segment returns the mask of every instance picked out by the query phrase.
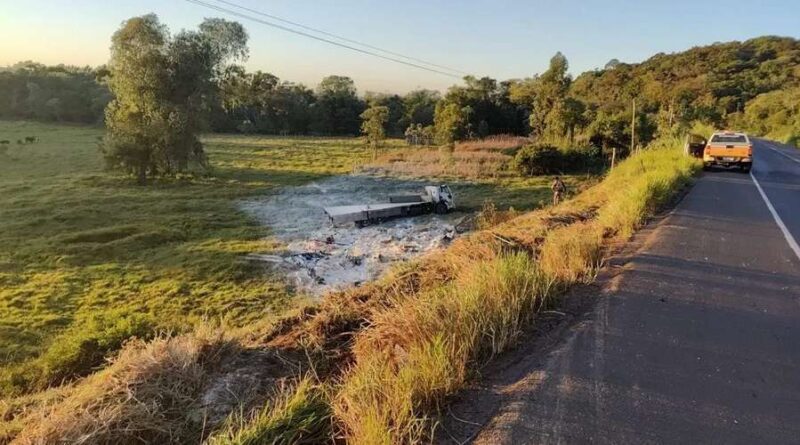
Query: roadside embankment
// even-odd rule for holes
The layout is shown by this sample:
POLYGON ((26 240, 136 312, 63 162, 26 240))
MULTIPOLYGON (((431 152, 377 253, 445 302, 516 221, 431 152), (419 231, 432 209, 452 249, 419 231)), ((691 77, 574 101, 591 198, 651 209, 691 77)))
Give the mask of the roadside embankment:
POLYGON ((537 312, 552 305, 556 296, 573 283, 592 280, 609 245, 626 239, 689 182, 699 166, 676 149, 645 150, 620 163, 602 182, 555 207, 526 213, 453 241, 451 247, 399 266, 374 283, 327 295, 322 301, 255 332, 236 333, 236 340, 207 334, 188 341, 186 336, 157 339, 155 344, 131 343, 107 369, 40 403, 16 440, 20 443, 51 443, 61 438, 80 437, 91 443, 130 442, 137 435, 158 442, 205 440, 217 444, 252 443, 319 443, 338 436, 354 444, 417 443, 430 437, 446 398, 465 386, 482 364, 516 344, 524 325, 534 322, 537 312), (240 394, 240 407, 227 401, 227 419, 211 395, 218 393, 222 381, 228 393, 240 394))

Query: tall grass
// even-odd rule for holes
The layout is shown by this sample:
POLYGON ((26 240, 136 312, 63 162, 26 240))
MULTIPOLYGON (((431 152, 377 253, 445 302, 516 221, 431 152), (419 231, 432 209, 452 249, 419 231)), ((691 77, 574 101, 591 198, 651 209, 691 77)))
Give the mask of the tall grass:
POLYGON ((215 434, 206 441, 206 445, 259 445, 263 444, 284 445, 321 444, 329 441, 332 435, 330 405, 323 389, 310 378, 304 378, 295 386, 277 397, 265 406, 260 412, 248 419, 246 415, 235 415, 225 428, 215 434))
POLYGON ((538 269, 528 254, 520 253, 501 254, 497 259, 480 262, 461 275, 457 282, 381 313, 373 321, 373 326, 358 339, 354 349, 359 362, 349 374, 335 405, 337 415, 348 427, 350 444, 413 443, 423 439, 430 428, 424 413, 436 408, 443 398, 461 387, 469 375, 469 363, 484 360, 506 349, 517 337, 523 325, 550 294, 551 282, 538 269))

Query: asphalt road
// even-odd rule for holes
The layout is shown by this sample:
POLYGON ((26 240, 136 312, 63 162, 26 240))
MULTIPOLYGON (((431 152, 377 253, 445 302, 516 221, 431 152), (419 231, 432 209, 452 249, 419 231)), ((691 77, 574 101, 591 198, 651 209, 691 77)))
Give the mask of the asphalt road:
POLYGON ((800 252, 793 240, 800 240, 800 151, 765 141, 755 141, 753 175, 730 171, 705 172, 671 214, 646 231, 638 250, 629 257, 621 273, 612 279, 586 318, 568 329, 548 355, 521 368, 509 364, 510 378, 466 403, 478 410, 488 396, 492 412, 484 419, 470 418, 470 408, 459 411, 459 421, 476 425, 471 442, 478 444, 565 443, 800 443, 800 252))

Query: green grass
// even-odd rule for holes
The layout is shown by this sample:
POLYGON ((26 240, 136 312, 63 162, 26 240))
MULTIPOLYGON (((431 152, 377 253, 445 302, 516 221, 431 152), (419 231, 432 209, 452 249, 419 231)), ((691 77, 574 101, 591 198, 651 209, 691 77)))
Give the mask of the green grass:
MULTIPOLYGON (((371 156, 358 139, 307 139, 212 136, 205 138, 213 168, 208 174, 159 180, 141 188, 127 177, 106 173, 96 144, 102 129, 47 125, 22 122, 0 122, 0 138, 14 141, 29 135, 39 137, 40 143, 27 145, 12 144, 0 161, 0 355, 5 363, 17 363, 14 386, 55 384, 64 375, 39 369, 59 368, 58 356, 71 363, 62 365, 74 368, 72 360, 93 343, 121 318, 138 326, 129 333, 152 331, 141 327, 142 319, 156 328, 180 330, 204 318, 221 318, 237 326, 281 312, 291 299, 279 277, 265 277, 263 270, 241 260, 245 252, 274 250, 276 243, 264 237, 269 233, 234 207, 236 198, 272 191, 281 186, 300 184, 333 174, 345 173, 371 156), (32 367, 28 361, 41 355, 46 362, 32 367), (75 344, 73 352, 64 351, 64 344, 75 344)), ((108 346, 115 350, 120 341, 111 341, 108 346)))
MULTIPOLYGON (((212 167, 209 171, 153 181, 143 188, 130 178, 105 171, 97 145, 103 129, 22 122, 0 122, 0 139, 16 141, 30 135, 40 138, 38 144, 12 145, 0 157, 0 358, 6 365, 0 368, 0 393, 16 393, 43 388, 87 372, 101 364, 103 356, 114 351, 130 336, 150 337, 158 330, 181 331, 205 319, 218 320, 233 326, 241 326, 282 313, 294 299, 280 277, 267 275, 263 269, 242 259, 247 252, 270 252, 279 247, 265 228, 235 208, 237 198, 274 192, 281 187, 301 184, 336 174, 343 174, 372 159, 372 154, 358 138, 295 138, 212 135, 204 138, 212 167)), ((500 207, 530 208, 547 199, 547 178, 508 178, 472 182, 454 181, 460 207, 478 210, 487 199, 500 207)), ((386 151, 402 147, 402 141, 387 141, 386 151)), ((572 183, 578 185, 585 179, 576 177, 572 183)))
POLYGON ((332 430, 330 405, 322 388, 312 383, 311 379, 305 378, 300 381, 297 386, 277 397, 250 419, 236 413, 226 426, 207 440, 207 445, 245 445, 278 444, 294 445, 326 443, 330 441, 332 430))

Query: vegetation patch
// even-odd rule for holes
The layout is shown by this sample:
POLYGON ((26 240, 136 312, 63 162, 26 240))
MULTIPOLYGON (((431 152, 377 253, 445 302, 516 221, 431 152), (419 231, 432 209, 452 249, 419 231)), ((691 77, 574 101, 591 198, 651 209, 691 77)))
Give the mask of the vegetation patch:
MULTIPOLYGON (((37 143, 10 146, 7 155, 13 162, 0 162, 0 355, 5 359, 0 369, 0 393, 13 394, 42 389, 92 372, 129 337, 149 338, 156 330, 185 331, 204 319, 223 319, 231 328, 278 315, 289 306, 292 297, 282 279, 240 259, 249 252, 268 253, 280 248, 264 227, 237 209, 237 199, 352 171, 354 166, 371 158, 371 151, 358 139, 206 136, 205 140, 212 170, 158 179, 146 187, 137 187, 130 178, 106 173, 96 144, 102 129, 17 122, 0 122, 0 139, 20 139, 35 134, 37 143)), ((392 150, 400 144, 389 140, 384 150, 392 150)))
POLYGON ((556 208, 552 212, 569 211, 566 215, 588 213, 597 216, 584 221, 577 219, 536 219, 529 215, 520 217, 489 230, 505 242, 490 255, 461 266, 451 282, 390 303, 370 316, 370 326, 355 338, 353 367, 344 374, 334 411, 347 432, 349 444, 374 444, 419 443, 429 437, 438 411, 447 396, 460 389, 482 363, 513 345, 525 324, 561 290, 575 282, 591 279, 600 264, 606 239, 625 239, 691 178, 698 166, 694 160, 684 157, 677 149, 646 150, 626 160, 599 185, 556 208), (533 246, 515 240, 513 234, 522 229, 543 234, 533 246), (550 221, 551 227, 530 226, 550 221), (590 208, 598 204, 596 212, 590 208))
MULTIPOLYGON (((554 208, 525 213, 511 218, 486 218, 486 228, 456 241, 447 249, 399 266, 376 282, 327 296, 320 304, 302 310, 267 327, 243 329, 235 341, 224 340, 227 364, 249 358, 242 345, 298 360, 302 356, 313 365, 315 380, 300 380, 261 405, 245 404, 223 423, 209 422, 206 428, 216 443, 249 443, 266 438, 307 440, 344 435, 349 443, 414 443, 428 439, 434 430, 438 413, 449 396, 463 387, 486 360, 514 345, 525 324, 535 321, 536 312, 553 304, 553 298, 572 283, 591 280, 602 260, 604 245, 628 236, 688 182, 698 166, 695 160, 684 156, 678 148, 644 150, 618 165, 602 182, 554 208)), ((209 336, 193 334, 170 339, 160 338, 151 343, 131 342, 112 366, 76 384, 75 391, 26 415, 19 438, 64 438, 76 433, 100 434, 97 425, 115 425, 104 438, 125 438, 126 431, 138 428, 154 439, 199 437, 197 418, 208 417, 208 409, 199 402, 219 361, 203 359, 204 355, 190 354, 173 376, 170 363, 186 354, 151 354, 194 342, 209 336), (168 400, 156 404, 156 411, 143 415, 131 400, 117 396, 120 385, 137 392, 138 373, 121 373, 128 357, 142 357, 151 357, 150 366, 170 374, 145 380, 171 382, 168 400), (103 376, 114 376, 115 385, 104 384, 103 376), (114 418, 98 416, 98 412, 116 413, 114 418), (66 417, 66 412, 85 413, 66 417)), ((151 386, 147 385, 134 398, 146 403, 151 386)), ((289 379, 296 364, 274 372, 289 379)), ((202 350, 219 350, 216 340, 202 350)), ((257 381, 251 389, 258 392, 265 382, 257 381)))
POLYGON ((304 378, 294 386, 283 390, 264 407, 249 417, 235 412, 224 426, 206 441, 208 445, 249 445, 272 444, 318 444, 330 442, 332 437, 332 418, 328 396, 322 386, 314 383, 311 378, 304 378))
POLYGON ((15 438, 18 443, 184 443, 196 441, 202 436, 204 419, 199 402, 200 389, 211 371, 237 347, 219 332, 207 330, 171 338, 161 337, 149 343, 134 341, 127 345, 109 367, 71 389, 68 396, 51 408, 40 411, 15 438))

